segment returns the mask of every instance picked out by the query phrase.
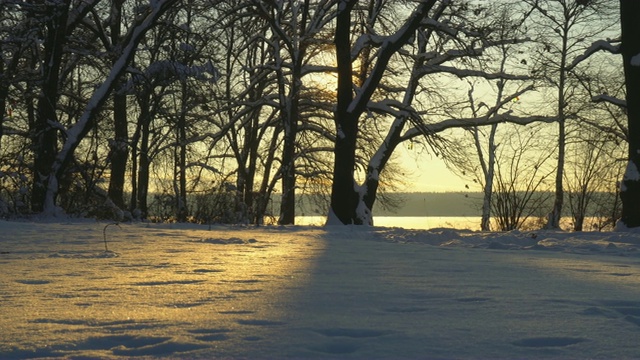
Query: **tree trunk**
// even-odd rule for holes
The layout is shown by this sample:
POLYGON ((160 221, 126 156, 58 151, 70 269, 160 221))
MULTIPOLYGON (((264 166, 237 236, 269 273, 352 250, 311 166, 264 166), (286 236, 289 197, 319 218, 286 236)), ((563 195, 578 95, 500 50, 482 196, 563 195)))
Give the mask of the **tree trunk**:
MULTIPOLYGON (((373 225, 373 207, 375 203, 379 186, 379 178, 396 148, 401 142, 400 138, 405 125, 407 121, 407 116, 401 116, 395 118, 383 142, 369 162, 363 186, 357 187, 358 191, 355 194, 355 207, 357 215, 361 217, 356 223, 373 225)), ((413 101, 419 82, 419 73, 421 68, 424 64, 424 60, 420 57, 413 65, 413 69, 403 99, 403 106, 410 108, 413 101)), ((416 53, 421 54, 425 53, 427 45, 434 31, 424 29, 420 29, 417 38, 417 46, 416 53)), ((361 76, 359 86, 363 86, 366 82, 369 71, 369 60, 361 60, 362 67, 360 73, 361 76)), ((447 6, 443 4, 434 15, 433 19, 438 19, 443 13, 447 6)), ((369 8, 370 13, 374 11, 374 3, 370 1, 369 8)), ((368 58, 370 53, 369 51, 364 51, 363 58, 368 58)))
POLYGON ((333 224, 335 219, 344 224, 349 224, 361 222, 356 215, 356 209, 358 202, 358 195, 355 191, 354 173, 357 132, 359 114, 347 111, 353 99, 353 86, 350 37, 351 29, 351 10, 357 1, 340 0, 338 4, 338 11, 336 21, 336 27, 334 40, 336 49, 338 81, 337 98, 337 105, 335 113, 336 138, 334 149, 334 163, 331 200, 331 212, 328 223, 333 224))
POLYGON ((35 123, 31 131, 34 154, 32 200, 31 207, 34 212, 43 212, 45 205, 47 187, 51 176, 55 176, 51 168, 55 160, 57 148, 57 126, 58 122, 56 110, 58 100, 59 74, 62 63, 63 48, 65 43, 66 27, 69 9, 69 2, 53 2, 47 5, 47 13, 46 32, 44 47, 44 59, 42 63, 42 86, 38 102, 35 123))
POLYGON ((186 222, 188 214, 187 207, 187 188, 186 169, 187 165, 186 161, 187 149, 187 143, 186 126, 187 128, 186 116, 188 109, 187 102, 189 101, 188 96, 187 81, 181 81, 181 107, 177 125, 178 135, 178 156, 177 160, 178 180, 177 205, 177 220, 180 222, 186 222))
POLYGON ((481 222, 481 231, 490 231, 491 207, 494 183, 496 154, 497 145, 495 143, 495 137, 497 130, 497 124, 493 124, 491 128, 488 146, 488 153, 487 170, 485 175, 485 179, 483 200, 481 222))
POLYGON ((125 209, 124 194, 124 187, 128 155, 127 103, 125 95, 115 94, 113 98, 114 108, 114 123, 115 137, 111 145, 111 169, 108 193, 109 199, 117 206, 121 209, 125 209))
POLYGON ((283 119, 284 137, 284 141, 282 159, 282 197, 280 215, 278 222, 280 225, 295 224, 295 204, 296 170, 295 162, 296 152, 296 141, 298 132, 299 102, 299 93, 301 90, 301 54, 294 54, 292 74, 292 82, 290 90, 290 95, 285 99, 283 119))
MULTIPOLYGON (((295 223, 296 189, 296 143, 298 135, 300 100, 300 93, 302 90, 302 74, 303 58, 306 52, 306 43, 305 39, 306 33, 307 20, 309 13, 309 0, 305 0, 302 5, 302 9, 298 8, 293 17, 292 22, 293 30, 299 32, 293 38, 293 40, 287 47, 290 54, 292 63, 290 87, 288 96, 282 99, 286 102, 284 104, 285 116, 283 116, 284 126, 284 140, 282 164, 282 197, 280 213, 280 217, 278 223, 282 225, 295 223), (301 15, 301 19, 296 18, 298 10, 301 15)), ((284 82, 284 78, 281 74, 280 79, 284 82)), ((285 90, 281 85, 281 91, 285 90)))
MULTIPOLYGON (((113 96, 113 102, 114 138, 111 144, 111 155, 110 159, 111 167, 110 178, 108 190, 108 197, 115 205, 121 209, 125 209, 124 194, 124 187, 128 155, 128 135, 127 106, 126 95, 115 92, 113 96)), ((111 43, 112 47, 119 46, 121 39, 121 13, 123 0, 112 1, 111 43)), ((123 84, 120 80, 119 85, 123 84)))
POLYGON ((628 123, 628 163, 620 188, 620 196, 622 203, 622 216, 618 228, 631 228, 640 227, 640 174, 639 170, 640 166, 640 62, 638 58, 640 51, 640 6, 640 1, 634 0, 620 0, 622 36, 622 54, 625 77, 628 123))
POLYGON ((149 178, 150 159, 149 156, 149 131, 151 119, 150 112, 148 108, 145 110, 141 108, 141 121, 142 121, 140 133, 140 142, 138 174, 136 207, 140 212, 141 219, 146 219, 148 215, 148 207, 147 200, 148 196, 149 178))
POLYGON ((566 114, 565 109, 567 105, 566 100, 567 72, 566 67, 568 52, 568 41, 569 33, 565 27, 562 39, 562 47, 559 72, 558 95, 557 111, 558 117, 558 157, 555 181, 555 195, 553 208, 548 217, 546 228, 551 229, 559 229, 564 200, 563 182, 564 176, 566 141, 566 123, 565 118, 566 114))
POLYGON ((280 216, 278 222, 280 225, 295 224, 295 189, 296 185, 295 168, 295 143, 297 136, 297 121, 294 119, 288 119, 284 127, 284 141, 282 159, 282 196, 280 212, 280 216))

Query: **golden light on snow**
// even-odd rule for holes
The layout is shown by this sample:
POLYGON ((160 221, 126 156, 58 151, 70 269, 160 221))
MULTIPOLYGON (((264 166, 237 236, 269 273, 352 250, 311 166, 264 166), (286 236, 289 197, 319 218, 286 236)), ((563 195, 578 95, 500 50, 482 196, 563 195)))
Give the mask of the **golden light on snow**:
POLYGON ((301 238, 304 243, 293 243, 286 229, 232 231, 173 229, 167 224, 146 228, 142 225, 123 225, 121 229, 109 229, 109 247, 114 253, 106 254, 102 242, 102 224, 93 224, 82 239, 71 238, 65 233, 64 225, 56 226, 59 231, 47 233, 47 248, 24 250, 36 252, 28 261, 18 263, 0 279, 0 288, 12 290, 4 296, 21 298, 10 305, 4 304, 0 325, 4 334, 10 333, 15 344, 29 343, 38 348, 47 347, 44 343, 32 344, 33 334, 47 332, 46 338, 53 343, 73 345, 70 333, 82 332, 90 341, 106 341, 103 352, 96 350, 91 355, 99 357, 108 356, 121 342, 120 356, 153 355, 159 344, 168 339, 182 339, 183 346, 198 348, 202 343, 225 338, 224 346, 231 348, 241 346, 248 341, 257 341, 261 333, 274 331, 286 316, 288 299, 305 285, 314 264, 314 257, 322 253, 322 242, 309 242, 308 234, 301 238), (142 337, 128 338, 130 332, 152 330, 167 338, 146 339, 155 348, 145 355, 142 337), (127 347, 127 340, 136 343, 137 353, 127 347), (184 323, 196 328, 185 334, 184 323), (299 252, 301 246, 310 251, 299 252))

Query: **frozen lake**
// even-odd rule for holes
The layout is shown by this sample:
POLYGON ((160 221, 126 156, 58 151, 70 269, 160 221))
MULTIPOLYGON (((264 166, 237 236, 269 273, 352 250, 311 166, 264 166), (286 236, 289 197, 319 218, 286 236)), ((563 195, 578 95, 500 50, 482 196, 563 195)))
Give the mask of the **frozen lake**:
MULTIPOLYGON (((462 217, 440 216, 375 216, 373 225, 383 227, 396 227, 408 229, 451 228, 473 230, 480 230, 480 217, 462 217)), ((326 216, 298 216, 296 219, 296 225, 309 225, 322 226, 326 221, 326 216)))

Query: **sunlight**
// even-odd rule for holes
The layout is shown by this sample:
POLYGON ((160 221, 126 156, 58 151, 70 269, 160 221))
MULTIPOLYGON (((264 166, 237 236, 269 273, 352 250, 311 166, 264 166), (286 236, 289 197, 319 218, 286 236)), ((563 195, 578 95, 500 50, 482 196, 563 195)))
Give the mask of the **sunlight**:
MULTIPOLYGON (((286 316, 292 291, 307 286, 317 259, 324 252, 325 242, 315 241, 321 230, 308 230, 302 235, 293 230, 276 228, 201 230, 205 227, 180 224, 124 224, 120 228, 110 228, 109 250, 115 251, 117 257, 102 258, 102 224, 88 224, 82 239, 68 236, 68 227, 61 225, 47 225, 47 249, 29 249, 19 244, 11 252, 38 251, 30 261, 16 262, 9 268, 4 268, 0 288, 11 289, 11 297, 23 299, 13 305, 0 300, 6 315, 0 320, 0 328, 12 332, 12 343, 3 345, 25 348, 45 348, 46 344, 34 343, 34 334, 41 334, 40 338, 60 344, 75 342, 72 337, 80 331, 91 341, 106 343, 103 348, 92 351, 94 357, 107 357, 113 351, 121 356, 153 355, 153 349, 147 347, 171 338, 179 343, 172 345, 194 351, 208 341, 228 339, 219 349, 219 354, 246 346, 247 339, 269 337, 286 316), (133 332, 144 334, 153 332, 161 337, 116 335, 133 332), (189 332, 184 329, 186 322, 194 326, 189 332), (127 344, 112 351, 117 344, 127 344)), ((29 226, 22 233, 28 237, 32 230, 37 238, 38 227, 29 226)))

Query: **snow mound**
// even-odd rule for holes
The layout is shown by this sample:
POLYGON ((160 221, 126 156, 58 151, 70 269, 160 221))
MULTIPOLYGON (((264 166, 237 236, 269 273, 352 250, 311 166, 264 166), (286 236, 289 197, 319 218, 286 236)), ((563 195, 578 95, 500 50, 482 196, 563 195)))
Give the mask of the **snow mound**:
POLYGON ((498 250, 534 250, 557 251, 578 254, 604 254, 624 256, 640 256, 638 249, 640 245, 640 236, 635 233, 613 233, 591 232, 576 233, 557 231, 544 231, 522 232, 517 230, 506 232, 480 232, 442 228, 429 230, 379 229, 376 236, 381 240, 394 243, 407 244, 413 243, 444 247, 456 247, 498 250))
POLYGON ((199 242, 211 244, 226 245, 234 245, 253 244, 259 242, 255 239, 251 238, 246 240, 236 237, 232 237, 230 238, 225 239, 219 238, 208 238, 199 240, 199 242))

